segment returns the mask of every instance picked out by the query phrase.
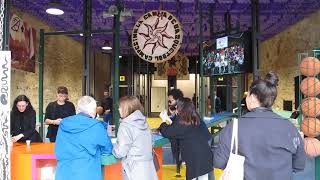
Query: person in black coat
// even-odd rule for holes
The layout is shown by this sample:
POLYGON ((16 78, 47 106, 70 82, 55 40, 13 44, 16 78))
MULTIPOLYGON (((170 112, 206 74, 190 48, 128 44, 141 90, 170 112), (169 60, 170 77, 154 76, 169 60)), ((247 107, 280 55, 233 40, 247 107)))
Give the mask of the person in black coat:
MULTIPOLYGON (((168 110, 165 110, 160 113, 160 117, 163 118, 163 122, 164 121, 168 118, 165 118, 169 116, 169 122, 175 124, 176 122, 176 109, 177 101, 182 98, 184 97, 183 92, 179 89, 171 89, 168 93, 168 110)), ((172 155, 175 160, 176 164, 176 177, 181 177, 180 173, 181 165, 183 160, 181 157, 180 143, 178 139, 169 139, 171 143, 171 147, 172 155)))
MULTIPOLYGON (((260 79, 253 82, 250 87, 249 92, 246 98, 246 102, 249 112, 244 115, 239 119, 238 130, 238 154, 245 157, 244 168, 244 180, 289 180, 292 176, 292 172, 300 171, 304 169, 306 156, 304 149, 304 144, 301 136, 296 128, 292 123, 273 112, 271 108, 277 96, 277 92, 278 76, 273 72, 269 72, 264 80, 260 79)), ((230 155, 232 131, 233 123, 229 123, 221 132, 219 136, 219 142, 216 148, 214 148, 214 165, 216 168, 225 169, 230 155)))
POLYGON ((65 118, 70 116, 75 115, 75 107, 73 103, 68 101, 68 89, 63 86, 59 86, 57 90, 57 100, 53 102, 50 102, 46 108, 45 121, 46 124, 49 125, 48 128, 47 136, 45 137, 49 138, 50 142, 55 142, 60 122, 61 122, 62 118, 65 118))
POLYGON ((28 97, 24 95, 18 95, 14 101, 11 113, 11 131, 12 141, 13 143, 18 142, 24 142, 27 140, 31 140, 31 142, 42 142, 41 138, 39 134, 35 129, 36 125, 36 113, 32 106, 32 105, 28 97))
POLYGON ((179 140, 180 144, 182 158, 186 163, 186 180, 190 180, 195 178, 202 179, 208 179, 208 173, 213 170, 213 159, 211 150, 208 143, 209 133, 206 127, 200 119, 199 115, 196 111, 194 106, 192 102, 189 98, 183 98, 178 100, 177 105, 177 116, 176 123, 172 123, 172 125, 169 125, 164 122, 160 125, 159 130, 162 135, 163 136, 171 139, 175 139, 179 140))

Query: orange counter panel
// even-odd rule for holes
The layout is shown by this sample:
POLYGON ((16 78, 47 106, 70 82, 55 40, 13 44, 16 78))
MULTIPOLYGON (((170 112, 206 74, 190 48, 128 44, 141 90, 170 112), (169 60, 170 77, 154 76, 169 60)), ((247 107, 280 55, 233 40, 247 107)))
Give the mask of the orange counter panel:
MULTIPOLYGON (((54 155, 54 143, 32 143, 30 147, 31 148, 27 148, 26 144, 21 143, 17 143, 12 146, 11 161, 11 180, 35 180, 40 179, 41 175, 40 168, 48 166, 52 167, 56 167, 56 161, 54 155)), ((121 162, 106 166, 104 166, 104 180, 121 180, 122 178, 121 166, 121 162)), ((155 148, 160 165, 162 168, 162 148, 155 148)), ((161 167, 157 173, 160 180, 162 179, 162 169, 161 167)))

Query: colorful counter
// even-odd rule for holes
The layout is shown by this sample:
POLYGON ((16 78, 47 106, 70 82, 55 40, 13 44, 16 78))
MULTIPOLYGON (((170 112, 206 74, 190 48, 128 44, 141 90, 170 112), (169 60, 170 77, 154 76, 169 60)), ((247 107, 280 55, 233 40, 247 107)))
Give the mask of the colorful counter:
MULTIPOLYGON (((105 165, 103 171, 104 169, 104 179, 107 180, 121 180, 122 178, 121 166, 121 162, 112 155, 106 156, 107 155, 103 155, 102 158, 102 165, 105 165)), ((169 141, 168 139, 158 135, 154 135, 153 137, 154 143, 155 141, 154 149, 158 159, 159 165, 160 163, 160 168, 157 172, 158 178, 160 180, 162 180, 162 146, 170 142, 169 141)))
POLYGON ((55 169, 49 167, 56 167, 56 162, 54 154, 54 143, 33 143, 28 147, 22 143, 15 143, 12 148, 11 155, 11 180, 35 180, 40 179, 41 176, 45 176, 45 174, 41 174, 45 168, 47 173, 51 168, 52 172, 55 169))
MULTIPOLYGON (((54 143, 32 143, 30 147, 27 147, 26 144, 21 143, 17 143, 13 145, 11 153, 11 180, 30 180, 45 179, 50 179, 54 176, 56 164, 57 163, 54 154, 54 143)), ((121 180, 121 162, 112 155, 107 156, 103 154, 102 160, 104 179, 107 180, 121 180)), ((161 168, 157 173, 160 180, 162 179, 162 146, 170 142, 169 140, 158 135, 154 135, 153 137, 155 144, 155 151, 157 155, 159 163, 161 168)), ((203 119, 208 127, 212 127, 224 121, 231 119, 235 115, 231 113, 219 113, 209 117, 203 119)), ((148 118, 148 122, 151 128, 159 127, 162 121, 158 118, 148 118)))
MULTIPOLYGON (((30 147, 28 147, 23 143, 17 143, 12 146, 11 161, 11 180, 31 180, 46 179, 51 178, 54 174, 56 165, 56 161, 54 153, 54 143, 32 143, 30 147)), ((102 159, 103 170, 105 180, 121 180, 121 162, 112 155, 107 156, 103 154, 102 159)), ((157 155, 160 166, 162 166, 162 146, 170 142, 169 140, 158 135, 153 136, 155 143, 155 151, 157 155)), ((157 172, 159 180, 163 179, 162 178, 162 168, 157 172)))

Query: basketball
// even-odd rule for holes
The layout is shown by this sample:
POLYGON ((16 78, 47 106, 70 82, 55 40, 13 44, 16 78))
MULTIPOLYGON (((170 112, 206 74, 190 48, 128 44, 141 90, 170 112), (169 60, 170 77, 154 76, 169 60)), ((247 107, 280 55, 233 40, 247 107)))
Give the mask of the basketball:
POLYGON ((304 138, 304 147, 306 154, 312 157, 316 157, 316 156, 320 155, 320 141, 315 138, 304 138))
POLYGON ((316 118, 304 118, 304 119, 301 124, 301 129, 304 134, 309 137, 315 137, 319 135, 320 133, 320 120, 319 120, 316 118))
POLYGON ((306 78, 301 82, 300 87, 301 92, 305 95, 310 97, 310 96, 312 97, 317 96, 320 92, 320 82, 317 78, 311 77, 307 77, 309 78, 306 78))
POLYGON ((301 108, 303 115, 309 117, 318 117, 316 116, 320 115, 320 101, 319 99, 314 97, 309 97, 311 98, 307 98, 302 101, 301 108))
POLYGON ((303 59, 300 64, 300 71, 302 75, 308 76, 312 76, 316 75, 320 73, 320 62, 317 58, 313 57, 307 57, 303 59))

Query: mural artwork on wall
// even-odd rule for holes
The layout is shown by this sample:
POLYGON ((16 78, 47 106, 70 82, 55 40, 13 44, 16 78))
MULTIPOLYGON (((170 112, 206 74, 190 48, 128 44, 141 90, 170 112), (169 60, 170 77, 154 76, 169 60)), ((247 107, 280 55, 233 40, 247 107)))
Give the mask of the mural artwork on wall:
POLYGON ((36 42, 36 33, 37 33, 35 29, 31 27, 31 25, 26 22, 21 18, 15 14, 11 14, 9 27, 10 37, 9 43, 10 45, 10 50, 12 53, 12 68, 18 69, 30 72, 35 72, 35 64, 36 42))
POLYGON ((10 145, 11 140, 10 131, 10 102, 11 72, 11 63, 10 56, 11 52, 9 51, 0 51, 0 79, 1 83, 0 104, 0 155, 1 159, 0 168, 2 173, 0 173, 0 179, 3 180, 9 180, 10 178, 10 149, 11 143, 10 145))
POLYGON ((157 63, 156 66, 157 70, 155 74, 155 80, 167 80, 167 77, 170 76, 176 76, 177 78, 177 80, 189 80, 189 70, 188 72, 189 65, 189 61, 188 57, 183 54, 179 52, 175 55, 175 56, 168 61, 161 63, 157 63))

